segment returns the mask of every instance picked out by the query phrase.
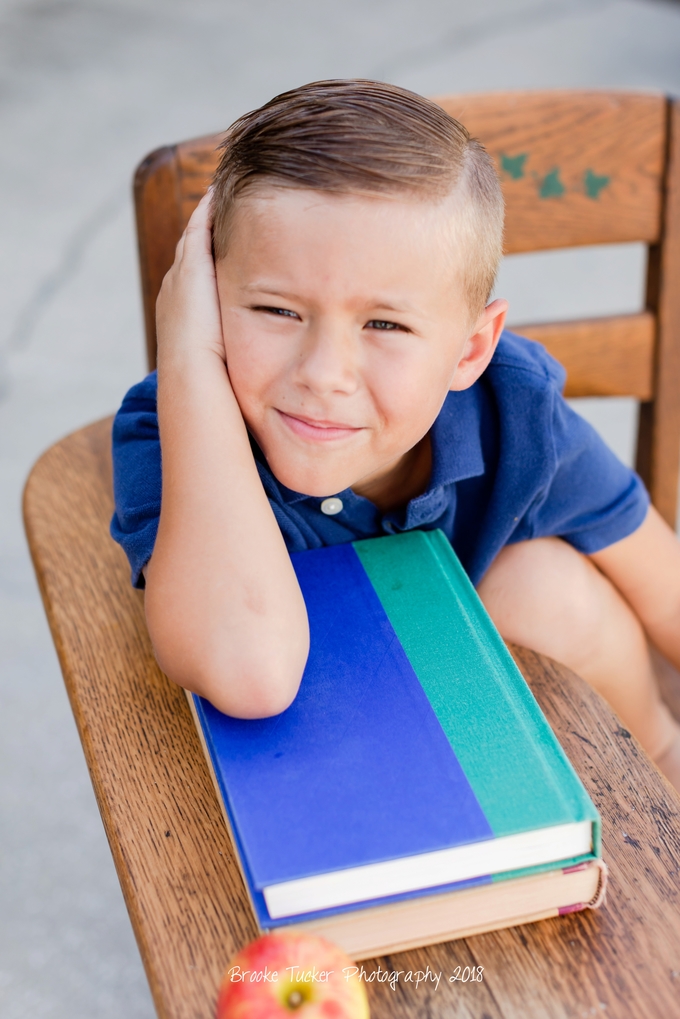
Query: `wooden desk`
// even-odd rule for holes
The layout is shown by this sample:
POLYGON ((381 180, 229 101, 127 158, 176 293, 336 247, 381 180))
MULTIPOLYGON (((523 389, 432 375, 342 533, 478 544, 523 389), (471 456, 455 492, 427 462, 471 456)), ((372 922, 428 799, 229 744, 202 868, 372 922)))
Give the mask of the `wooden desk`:
MULTIPOLYGON (((125 556, 107 535, 112 510, 109 419, 74 434, 50 449, 36 465, 26 487, 25 506, 26 529, 48 616, 109 842, 158 1012, 162 1019, 211 1019, 220 975, 233 953, 257 933, 183 692, 169 683, 155 663, 144 620, 142 594, 131 589, 125 556)), ((400 984, 395 992, 386 984, 368 984, 373 1018, 572 1019, 595 1016, 604 1019, 669 1019, 680 1014, 680 800, 598 696, 572 673, 524 649, 515 649, 518 662, 604 819, 604 855, 612 871, 608 901, 603 908, 369 962, 364 967, 442 971, 440 986, 400 984), (457 966, 484 966, 482 983, 449 983, 457 966)))

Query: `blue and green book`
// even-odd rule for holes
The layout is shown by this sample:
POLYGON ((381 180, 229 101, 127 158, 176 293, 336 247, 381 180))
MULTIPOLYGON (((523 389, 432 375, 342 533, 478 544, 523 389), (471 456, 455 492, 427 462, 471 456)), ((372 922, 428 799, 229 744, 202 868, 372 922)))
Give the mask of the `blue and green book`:
POLYGON ((324 934, 359 958, 580 909, 598 899, 603 883, 599 816, 442 532, 417 531, 293 554, 292 559, 308 611, 311 637, 310 653, 298 695, 286 712, 264 720, 228 718, 196 695, 189 696, 260 930, 290 925, 324 934))

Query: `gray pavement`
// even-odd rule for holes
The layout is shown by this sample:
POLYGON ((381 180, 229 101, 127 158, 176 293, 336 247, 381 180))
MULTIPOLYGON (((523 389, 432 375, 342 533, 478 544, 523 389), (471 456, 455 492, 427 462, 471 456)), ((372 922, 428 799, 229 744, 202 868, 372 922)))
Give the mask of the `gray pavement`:
MULTIPOLYGON (((0 0, 0 638, 0 1016, 4 1019, 150 1018, 153 1009, 80 749, 28 558, 19 515, 20 489, 31 464, 43 449, 67 432, 114 410, 124 391, 145 371, 129 183, 134 164, 154 146, 226 127, 235 117, 288 87, 316 78, 350 76, 379 77, 428 93, 547 86, 615 86, 680 92, 680 3, 651 0, 418 0, 0 0)), ((498 292, 512 300, 515 320, 634 309, 640 306, 643 257, 637 245, 619 249, 514 257, 503 266, 498 292)), ((629 401, 589 401, 579 404, 623 458, 631 459, 636 409, 629 401)))

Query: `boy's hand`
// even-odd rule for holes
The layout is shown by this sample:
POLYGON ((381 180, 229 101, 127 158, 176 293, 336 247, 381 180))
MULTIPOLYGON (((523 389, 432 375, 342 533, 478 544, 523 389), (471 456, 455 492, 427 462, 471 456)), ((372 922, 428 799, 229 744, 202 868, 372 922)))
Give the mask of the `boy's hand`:
POLYGON ((194 211, 176 249, 175 261, 165 277, 157 301, 156 309, 159 362, 169 358, 191 356, 202 350, 217 354, 224 363, 225 357, 211 233, 212 218, 211 205, 212 193, 209 189, 194 211))

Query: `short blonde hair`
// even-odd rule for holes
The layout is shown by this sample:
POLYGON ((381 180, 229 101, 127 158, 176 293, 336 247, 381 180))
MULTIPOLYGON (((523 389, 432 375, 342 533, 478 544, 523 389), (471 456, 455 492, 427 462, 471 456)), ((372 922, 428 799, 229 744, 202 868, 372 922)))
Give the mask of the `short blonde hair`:
POLYGON ((490 298, 502 251, 504 206, 500 186, 492 160, 479 142, 471 138, 465 128, 437 104, 403 88, 368 80, 331 80, 311 83, 277 96, 260 108, 238 119, 231 127, 220 147, 224 150, 213 180, 213 240, 216 260, 223 258, 227 251, 230 221, 236 200, 251 188, 268 183, 340 194, 403 194, 437 202, 456 192, 457 234, 461 241, 463 289, 472 314, 479 314, 490 298))

